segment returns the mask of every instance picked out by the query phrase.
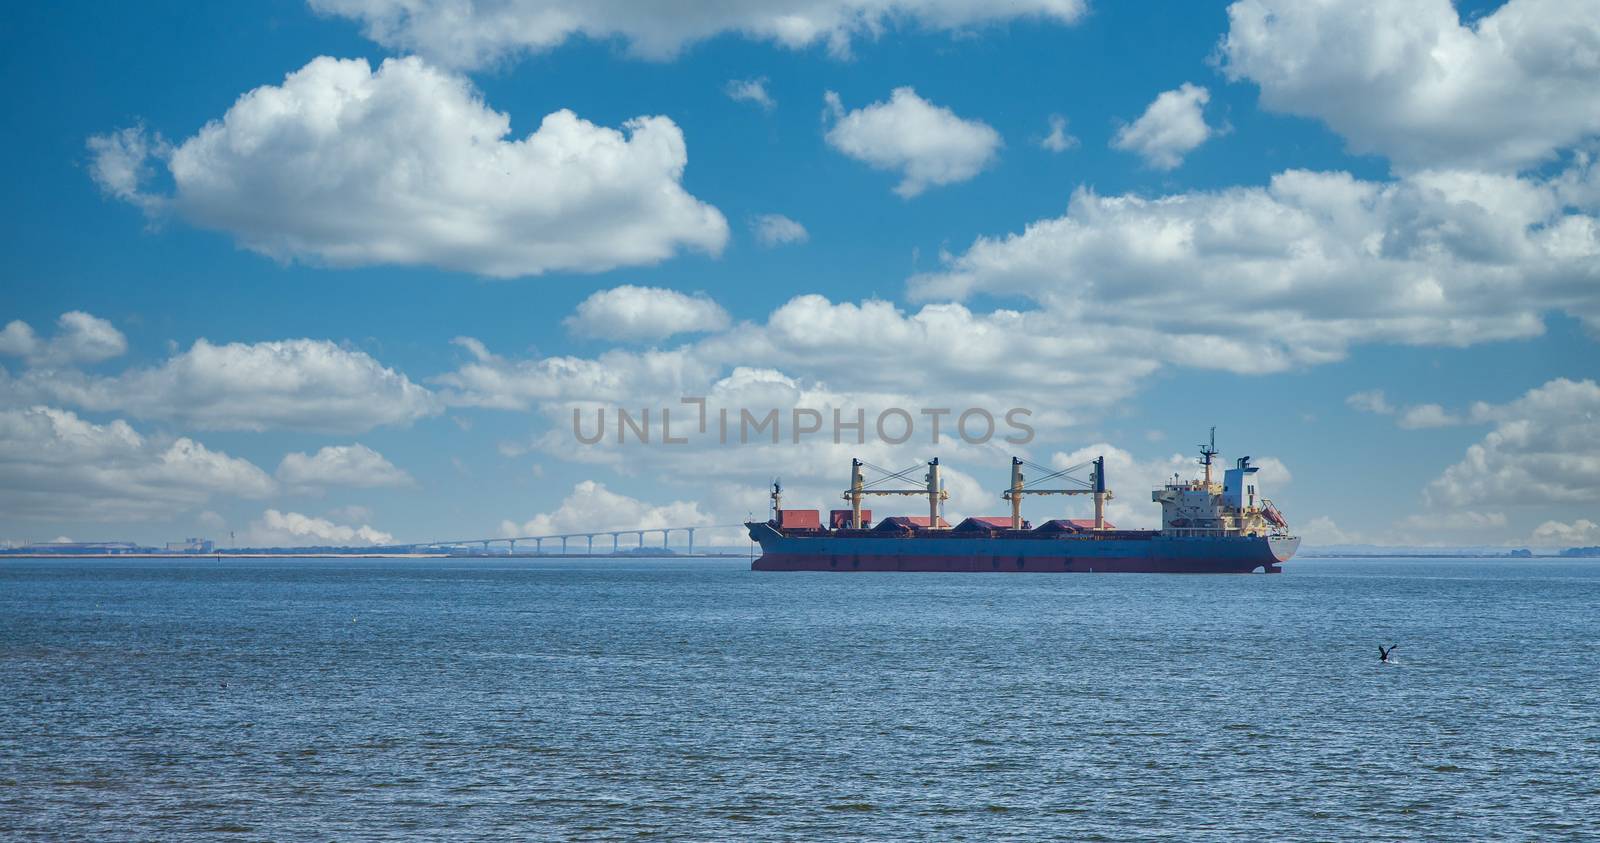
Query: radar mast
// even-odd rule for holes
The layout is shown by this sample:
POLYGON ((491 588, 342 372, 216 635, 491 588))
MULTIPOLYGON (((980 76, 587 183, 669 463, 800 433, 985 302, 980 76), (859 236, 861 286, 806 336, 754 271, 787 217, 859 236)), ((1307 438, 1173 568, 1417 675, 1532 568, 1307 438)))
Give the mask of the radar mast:
POLYGON ((1210 439, 1209 444, 1203 444, 1199 445, 1201 457, 1198 461, 1204 468, 1204 482, 1208 491, 1212 483, 1212 470, 1213 458, 1219 453, 1215 447, 1215 434, 1216 426, 1211 426, 1210 431, 1210 439))

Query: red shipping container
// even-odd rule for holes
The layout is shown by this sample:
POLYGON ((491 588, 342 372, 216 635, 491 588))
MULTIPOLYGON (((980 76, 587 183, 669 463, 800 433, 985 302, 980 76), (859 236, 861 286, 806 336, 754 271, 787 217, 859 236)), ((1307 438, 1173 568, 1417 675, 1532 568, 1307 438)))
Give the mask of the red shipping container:
POLYGON ((809 529, 816 530, 821 528, 819 510, 778 510, 778 526, 787 529, 809 529))

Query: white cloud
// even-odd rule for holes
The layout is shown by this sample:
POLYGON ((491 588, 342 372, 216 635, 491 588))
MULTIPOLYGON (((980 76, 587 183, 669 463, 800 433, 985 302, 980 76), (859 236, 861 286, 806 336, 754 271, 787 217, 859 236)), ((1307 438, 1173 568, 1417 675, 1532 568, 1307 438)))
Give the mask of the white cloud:
POLYGON ((1461 417, 1448 411, 1439 404, 1431 403, 1398 407, 1390 403, 1383 390, 1372 390, 1355 393, 1347 397, 1345 403, 1353 409, 1363 412, 1382 415, 1400 415, 1395 422, 1402 429, 1430 429, 1458 425, 1464 421, 1461 417))
POLYGON ((1443 513, 1413 514, 1395 522, 1396 531, 1390 536, 1409 536, 1414 538, 1432 532, 1445 531, 1453 540, 1461 541, 1461 533, 1483 533, 1487 531, 1502 531, 1508 524, 1507 516, 1501 512, 1485 512, 1463 510, 1443 513))
POLYGON ((764 324, 745 323, 673 349, 631 352, 614 348, 594 358, 563 356, 518 360, 499 357, 472 339, 462 341, 475 358, 437 380, 448 403, 505 408, 542 407, 566 430, 573 406, 677 406, 681 396, 710 396, 720 389, 729 408, 780 406, 785 410, 802 400, 812 407, 868 407, 874 414, 885 407, 988 407, 999 412, 1011 407, 1035 408, 1034 422, 1044 427, 1060 427, 1075 413, 1109 405, 1130 393, 1137 380, 1160 366, 1138 349, 1161 349, 1157 334, 1133 336, 1087 324, 1063 334, 1058 317, 1044 311, 975 313, 962 305, 928 305, 910 314, 883 300, 834 303, 819 295, 798 296, 771 313, 764 324), (1077 397, 1068 408, 1054 402, 1038 407, 1040 389, 1069 390, 1077 397), (914 378, 900 365, 862 365, 863 360, 909 359, 918 361, 914 378), (760 390, 759 395, 733 393, 740 390, 760 390))
POLYGON ((140 186, 155 174, 149 162, 167 158, 171 153, 171 146, 158 135, 150 136, 141 125, 90 138, 86 144, 91 155, 89 165, 92 179, 108 195, 152 211, 157 210, 160 203, 158 199, 142 192, 140 186))
POLYGON ((121 419, 98 425, 65 410, 36 405, 30 408, 0 410, 0 508, 13 517, 86 519, 112 521, 165 517, 202 505, 217 494, 251 498, 264 497, 277 489, 271 477, 250 462, 211 450, 188 438, 151 440, 121 419))
POLYGON ((1104 197, 1079 189, 1064 216, 1032 222, 1020 234, 978 238, 965 253, 945 257, 942 269, 911 278, 910 295, 920 300, 961 298, 978 293, 1028 296, 1068 321, 1111 329, 1153 329, 1171 337, 1157 353, 1183 365, 1256 373, 1340 359, 1351 344, 1381 342, 1459 346, 1542 333, 1544 312, 1561 309, 1600 329, 1600 220, 1565 208, 1551 183, 1469 173, 1426 173, 1387 183, 1363 182, 1346 174, 1291 170, 1275 175, 1268 186, 1181 193, 1153 200, 1133 195, 1104 197))
POLYGON ((1600 4, 1595 0, 1513 0, 1465 26, 1449 0, 1413 0, 1406 2, 1295 3, 1284 0, 1244 0, 1229 7, 1230 27, 1219 48, 1229 78, 1256 82, 1264 108, 1319 119, 1346 138, 1355 152, 1383 154, 1405 169, 1460 166, 1512 169, 1531 165, 1600 132, 1600 4))
POLYGON ((242 545, 256 547, 361 546, 392 545, 396 539, 389 533, 377 530, 366 524, 356 527, 338 524, 331 521, 295 512, 281 512, 276 509, 266 509, 261 518, 252 522, 239 539, 242 545))
POLYGON ((50 367, 99 362, 122 355, 127 349, 126 337, 108 321, 81 311, 70 311, 58 317, 58 333, 48 340, 41 339, 27 323, 20 320, 11 321, 0 332, 0 354, 23 357, 29 366, 50 367))
POLYGON ((344 486, 365 488, 414 486, 415 482, 409 474, 395 466, 379 453, 359 443, 345 446, 325 446, 312 455, 301 452, 292 452, 285 455, 276 472, 277 480, 290 487, 313 487, 344 486))
POLYGON ((837 94, 829 90, 825 98, 834 123, 825 136, 829 146, 876 169, 901 171, 902 180, 893 190, 904 198, 914 197, 928 188, 970 180, 993 162, 1002 143, 999 133, 981 121, 961 119, 950 110, 925 101, 909 86, 894 89, 888 102, 878 102, 848 113, 837 94))
POLYGON ((1170 171, 1180 165, 1185 155, 1215 134, 1204 120, 1203 107, 1209 100, 1208 89, 1185 82, 1180 88, 1163 92, 1149 105, 1141 117, 1120 129, 1111 142, 1113 148, 1133 152, 1141 156, 1150 167, 1170 171))
POLYGON ((569 330, 581 336, 627 341, 654 341, 682 333, 716 331, 728 327, 729 317, 723 308, 704 295, 691 296, 669 289, 627 285, 595 292, 578 305, 575 313, 563 321, 569 330))
POLYGON ((205 430, 259 430, 286 428, 335 432, 360 432, 379 425, 408 423, 440 411, 439 404, 430 392, 393 369, 384 367, 365 352, 346 349, 328 341, 307 339, 216 345, 200 338, 189 350, 176 354, 157 367, 132 369, 110 377, 91 376, 78 372, 30 372, 10 383, 12 395, 39 397, 88 410, 123 413, 139 418, 179 421, 205 430))
POLYGON ((1534 529, 1530 543, 1536 546, 1574 547, 1585 547, 1600 546, 1600 524, 1588 519, 1579 518, 1570 523, 1548 520, 1534 529))
POLYGON ((697 502, 675 501, 662 505, 656 505, 610 491, 602 483, 586 480, 577 484, 569 495, 555 511, 538 514, 524 521, 504 520, 500 528, 504 536, 538 536, 596 530, 645 529, 671 527, 707 526, 716 522, 710 515, 701 511, 697 502))
POLYGON ((1345 403, 1350 407, 1362 412, 1385 415, 1393 414, 1396 410, 1388 401, 1383 390, 1371 390, 1352 394, 1346 398, 1345 403))
POLYGON ((1060 153, 1074 148, 1079 145, 1079 139, 1067 132, 1067 119, 1060 115, 1050 115, 1049 120, 1050 131, 1040 142, 1041 147, 1051 152, 1060 153))
POLYGON ((494 355, 472 338, 459 338, 458 343, 481 352, 455 370, 435 379, 444 389, 446 402, 453 405, 488 407, 503 409, 524 409, 535 403, 576 400, 638 403, 647 395, 671 394, 688 395, 714 375, 714 364, 703 364, 682 349, 633 352, 613 348, 593 358, 566 356, 514 360, 494 355))
POLYGON ((1295 529, 1307 547, 1313 547, 1362 543, 1360 536, 1340 528, 1331 517, 1319 516, 1310 519, 1295 529))
POLYGON ((1455 508, 1485 504, 1508 507, 1566 503, 1591 503, 1600 500, 1600 386, 1591 380, 1577 381, 1559 378, 1529 391, 1521 397, 1504 405, 1475 404, 1471 418, 1496 425, 1481 441, 1469 447, 1463 459, 1447 469, 1425 489, 1425 497, 1430 506, 1455 508))
POLYGON ((760 244, 770 247, 780 245, 804 243, 810 238, 807 230, 800 223, 780 214, 762 214, 752 220, 751 226, 760 244))
POLYGON ((668 59, 689 45, 727 32, 796 49, 824 43, 835 56, 848 56, 853 39, 877 37, 897 24, 946 32, 1021 19, 1039 19, 1071 24, 1085 12, 1085 0, 1019 0, 1002 4, 971 0, 747 0, 737 3, 646 3, 585 0, 518 0, 462 3, 451 0, 311 0, 313 8, 361 21, 366 36, 392 49, 417 52, 452 66, 479 67, 527 53, 549 50, 577 36, 597 40, 622 39, 637 57, 668 59))
POLYGON ((175 186, 172 195, 142 194, 126 160, 142 148, 124 132, 91 140, 92 173, 107 191, 155 212, 173 213, 196 225, 231 233, 243 247, 280 260, 306 260, 335 266, 429 265, 494 277, 537 275, 553 271, 599 272, 616 267, 655 264, 686 248, 718 255, 729 237, 721 212, 686 193, 680 182, 688 155, 678 126, 663 116, 637 117, 618 130, 597 126, 564 109, 547 115, 533 134, 512 139, 509 115, 491 110, 466 78, 432 68, 417 57, 386 60, 374 73, 366 61, 319 57, 287 76, 281 86, 263 86, 243 95, 226 113, 171 150, 165 161, 175 186))
POLYGON ((766 89, 767 77, 741 80, 729 80, 724 87, 725 94, 734 101, 754 103, 770 113, 776 106, 776 102, 766 89))
POLYGON ((1398 420, 1398 426, 1405 429, 1428 429, 1452 426, 1462 424, 1462 419, 1444 409, 1441 405, 1432 403, 1407 407, 1398 420))

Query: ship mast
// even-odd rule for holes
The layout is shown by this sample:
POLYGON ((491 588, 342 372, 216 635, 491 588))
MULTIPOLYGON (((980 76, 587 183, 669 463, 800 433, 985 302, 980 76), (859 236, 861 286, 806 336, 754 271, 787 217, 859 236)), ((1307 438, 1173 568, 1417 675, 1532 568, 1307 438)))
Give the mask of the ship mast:
POLYGON ((1106 488, 1106 481, 1104 467, 1104 456, 1099 456, 1094 461, 1094 468, 1092 479, 1094 490, 1093 494, 1095 514, 1094 529, 1098 531, 1104 529, 1104 504, 1109 494, 1106 488))
POLYGON ((1204 444, 1199 445, 1201 456, 1199 462, 1204 468, 1204 480, 1205 486, 1208 492, 1212 484, 1212 470, 1213 458, 1219 453, 1215 447, 1215 426, 1211 426, 1210 431, 1210 445, 1204 444))
POLYGON ((850 487, 845 496, 850 501, 852 513, 851 528, 857 530, 861 529, 861 506, 863 491, 863 478, 861 468, 863 464, 861 460, 853 457, 851 474, 850 487))
POLYGON ((1010 501, 1012 510, 1011 530, 1022 530, 1021 502, 1023 494, 1024 477, 1021 468, 1023 462, 1020 458, 1012 457, 1012 468, 1011 485, 1008 497, 1010 501))

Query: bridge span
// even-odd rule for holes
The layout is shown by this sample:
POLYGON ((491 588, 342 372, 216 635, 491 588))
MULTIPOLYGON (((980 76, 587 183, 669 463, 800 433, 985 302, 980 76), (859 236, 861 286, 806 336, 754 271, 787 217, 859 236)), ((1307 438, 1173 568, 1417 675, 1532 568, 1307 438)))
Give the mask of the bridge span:
POLYGON ((687 553, 693 555, 696 531, 743 528, 744 524, 724 524, 671 527, 660 527, 583 531, 535 536, 480 538, 418 543, 415 547, 445 550, 454 548, 469 549, 480 547, 486 555, 495 545, 506 544, 509 554, 517 554, 519 542, 526 548, 531 543, 534 555, 558 555, 545 553, 544 542, 560 542, 560 556, 577 555, 569 550, 569 542, 586 539, 587 543, 581 552, 586 555, 595 555, 595 537, 611 537, 614 543, 608 554, 616 555, 622 552, 620 541, 622 536, 637 537, 637 548, 645 548, 646 536, 661 535, 661 548, 670 547, 670 538, 673 533, 684 533, 687 538, 687 553))

